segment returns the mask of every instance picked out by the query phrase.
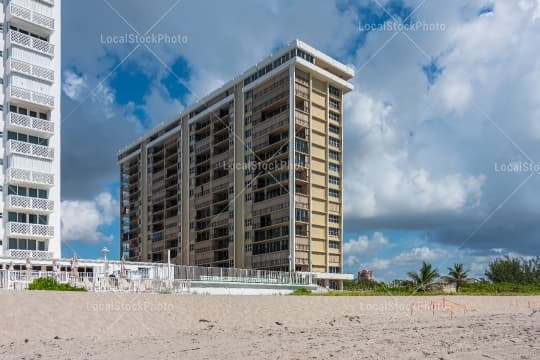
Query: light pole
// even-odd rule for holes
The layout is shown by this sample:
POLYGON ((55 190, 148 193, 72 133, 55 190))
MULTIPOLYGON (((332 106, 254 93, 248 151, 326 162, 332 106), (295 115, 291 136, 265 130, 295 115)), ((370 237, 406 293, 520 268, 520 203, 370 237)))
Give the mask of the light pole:
POLYGON ((104 246, 101 251, 102 254, 104 258, 104 261, 107 261, 107 256, 109 252, 110 252, 108 248, 104 246))

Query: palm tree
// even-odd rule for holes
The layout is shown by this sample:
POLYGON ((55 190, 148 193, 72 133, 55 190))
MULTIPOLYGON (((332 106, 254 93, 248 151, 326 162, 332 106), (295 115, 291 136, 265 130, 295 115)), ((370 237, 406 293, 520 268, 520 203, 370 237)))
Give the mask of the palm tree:
POLYGON ((464 264, 454 264, 454 266, 453 267, 449 267, 448 270, 449 271, 448 275, 443 278, 450 283, 451 283, 455 284, 456 290, 456 292, 459 292, 459 290, 463 285, 464 284, 469 281, 468 275, 469 271, 465 271, 463 265, 464 264))
POLYGON ((412 271, 407 274, 412 280, 416 286, 419 291, 424 291, 429 290, 433 283, 439 276, 439 274, 436 269, 434 269, 432 265, 427 263, 424 261, 421 268, 419 272, 412 271))

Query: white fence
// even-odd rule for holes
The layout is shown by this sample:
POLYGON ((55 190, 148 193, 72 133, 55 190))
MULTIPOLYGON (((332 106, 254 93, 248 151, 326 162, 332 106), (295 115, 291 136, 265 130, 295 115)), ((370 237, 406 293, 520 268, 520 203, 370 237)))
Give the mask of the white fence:
POLYGON ((0 270, 0 289, 25 290, 33 280, 40 278, 53 278, 62 283, 84 288, 89 291, 121 291, 144 292, 189 292, 191 287, 218 286, 222 287, 263 286, 308 286, 312 284, 312 275, 308 273, 293 273, 258 270, 227 268, 219 268, 166 265, 160 264, 151 265, 147 264, 145 268, 131 269, 127 266, 121 267, 117 263, 110 267, 111 271, 103 272, 79 272, 75 274, 70 271, 58 271, 54 272, 22 270, 0 270))

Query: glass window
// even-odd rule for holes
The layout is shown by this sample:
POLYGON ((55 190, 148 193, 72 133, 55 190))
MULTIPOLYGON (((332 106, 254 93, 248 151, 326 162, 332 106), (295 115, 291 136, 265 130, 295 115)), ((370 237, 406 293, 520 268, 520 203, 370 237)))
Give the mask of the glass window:
POLYGON ((28 240, 27 245, 27 249, 30 250, 36 250, 36 240, 28 240))
POLYGON ((39 215, 39 224, 43 225, 47 225, 48 223, 48 217, 45 215, 39 215))
POLYGON ((34 189, 30 188, 29 191, 29 196, 35 198, 39 197, 37 195, 37 189, 34 189))
POLYGON ((39 138, 35 136, 29 136, 28 141, 33 144, 39 144, 39 138))
POLYGON ((25 239, 19 239, 18 242, 18 249, 27 249, 27 240, 25 239))
POLYGON ((9 212, 8 215, 8 221, 11 222, 17 222, 17 213, 11 212, 9 212))
POLYGON ((18 244, 17 239, 10 238, 9 241, 9 249, 17 249, 18 244))
POLYGON ((17 193, 17 186, 11 185, 9 185, 8 188, 8 195, 16 195, 17 193))
POLYGON ((18 192, 17 190, 18 195, 23 196, 27 196, 27 188, 25 187, 18 187, 18 192))
POLYGON ((338 177, 334 176, 329 176, 329 183, 332 184, 336 185, 340 185, 340 179, 338 177))
POLYGON ((44 120, 48 120, 47 114, 45 113, 41 113, 40 111, 39 116, 39 118, 44 120))
POLYGON ((9 131, 8 134, 8 140, 17 140, 17 133, 9 131))
POLYGON ((32 224, 37 224, 37 215, 31 214, 29 216, 29 223, 32 224))
POLYGON ((37 112, 35 111, 29 111, 29 115, 32 117, 37 117, 37 112))
POLYGON ((19 114, 26 115, 28 114, 27 110, 23 108, 18 108, 18 110, 19 114))
POLYGON ((18 140, 20 141, 27 142, 28 140, 28 135, 19 133, 18 136, 18 140))
POLYGON ((40 190, 42 189, 38 190, 39 196, 39 198, 46 199, 48 198, 47 193, 47 191, 45 190, 40 190))
POLYGON ((38 244, 38 250, 41 251, 46 251, 45 244, 43 241, 39 241, 38 244))

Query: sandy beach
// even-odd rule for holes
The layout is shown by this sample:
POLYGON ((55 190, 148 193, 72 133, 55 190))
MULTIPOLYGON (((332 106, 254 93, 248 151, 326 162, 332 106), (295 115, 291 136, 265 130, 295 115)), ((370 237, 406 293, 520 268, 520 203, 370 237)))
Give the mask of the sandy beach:
POLYGON ((0 359, 309 359, 540 359, 540 297, 446 297, 444 307, 441 297, 304 297, 282 296, 212 296, 153 294, 21 292, 0 292, 0 359))

